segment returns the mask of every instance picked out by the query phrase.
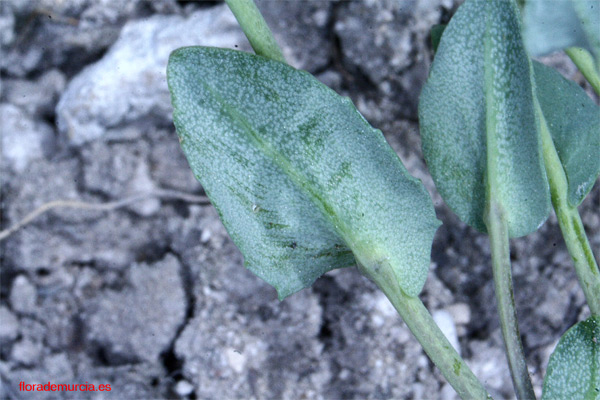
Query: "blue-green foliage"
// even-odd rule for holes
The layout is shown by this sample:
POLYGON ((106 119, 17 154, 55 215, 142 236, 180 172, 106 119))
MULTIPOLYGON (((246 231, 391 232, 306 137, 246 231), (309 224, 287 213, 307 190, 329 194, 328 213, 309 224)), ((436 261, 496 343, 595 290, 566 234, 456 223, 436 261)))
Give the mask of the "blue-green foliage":
POLYGON ((457 11, 444 31, 426 84, 420 98, 419 113, 424 155, 439 192, 450 207, 463 221, 481 231, 486 231, 484 219, 489 188, 493 185, 496 199, 505 212, 511 238, 535 231, 547 218, 549 211, 549 191, 541 154, 541 143, 536 126, 531 79, 530 62, 522 43, 518 13, 510 1, 467 0, 457 11), (493 173, 489 174, 488 168, 494 168, 493 173))
POLYGON ((275 287, 282 298, 311 285, 320 275, 332 269, 360 264, 368 271, 375 273, 382 267, 390 267, 401 288, 410 296, 417 296, 424 284, 429 266, 432 238, 438 226, 431 199, 420 182, 410 176, 381 133, 370 126, 348 99, 341 97, 308 74, 282 63, 246 53, 214 48, 191 47, 177 50, 171 56, 168 68, 168 80, 174 108, 174 120, 183 150, 193 171, 218 211, 228 232, 243 254, 248 268, 275 287))

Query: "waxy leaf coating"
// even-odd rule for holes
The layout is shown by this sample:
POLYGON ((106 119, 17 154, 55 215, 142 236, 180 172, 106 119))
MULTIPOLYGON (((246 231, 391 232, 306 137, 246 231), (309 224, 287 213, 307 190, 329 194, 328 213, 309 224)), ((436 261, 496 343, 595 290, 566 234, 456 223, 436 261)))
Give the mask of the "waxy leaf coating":
POLYGON ((364 271, 375 273, 382 268, 392 271, 402 290, 409 296, 416 296, 424 285, 429 265, 432 240, 438 225, 431 200, 420 181, 410 176, 381 133, 370 126, 348 99, 341 97, 308 74, 280 62, 241 52, 212 48, 190 47, 177 50, 169 57, 168 80, 174 108, 174 120, 183 150, 194 173, 217 209, 228 232, 243 254, 248 268, 275 287, 281 299, 310 285, 322 274, 333 269, 361 264, 364 271))
POLYGON ((561 74, 554 69, 534 61, 534 67, 537 96, 540 106, 568 181, 568 200, 571 206, 575 207, 580 204, 592 188, 600 172, 600 108, 587 95, 582 88, 573 82, 564 78, 561 74))
POLYGON ((540 56, 571 47, 581 47, 594 54, 597 61, 600 56, 600 3, 596 0, 527 0, 524 9, 524 38, 527 49, 534 56, 540 56))
POLYGON ((575 400, 600 400, 600 317, 594 316, 578 323, 567 331, 561 338, 556 348, 550 358, 543 387, 542 400, 560 400, 564 399, 575 400))
POLYGON ((481 231, 486 232, 484 218, 488 188, 493 184, 495 196, 505 213, 511 238, 523 236, 537 229, 548 217, 550 202, 548 185, 541 155, 541 144, 536 125, 529 59, 522 44, 517 10, 510 1, 467 0, 457 11, 444 31, 427 81, 420 96, 419 113, 424 156, 439 192, 452 210, 466 223, 481 231), (488 167, 494 169, 489 183, 488 167))

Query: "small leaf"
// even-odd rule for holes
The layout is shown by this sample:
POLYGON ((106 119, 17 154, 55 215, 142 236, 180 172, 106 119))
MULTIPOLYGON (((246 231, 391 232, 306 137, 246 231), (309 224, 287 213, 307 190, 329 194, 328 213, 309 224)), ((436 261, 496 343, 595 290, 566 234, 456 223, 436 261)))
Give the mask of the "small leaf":
POLYGON ((281 63, 250 54, 222 49, 191 47, 177 50, 169 57, 168 80, 174 108, 174 120, 183 150, 193 171, 218 211, 230 235, 243 254, 248 268, 275 287, 281 299, 310 285, 322 274, 333 269, 355 265, 355 258, 365 270, 391 269, 401 288, 410 296, 416 296, 422 289, 428 270, 432 240, 439 223, 435 217, 432 201, 420 181, 411 177, 379 131, 372 128, 347 99, 341 97, 308 74, 281 63))
POLYGON ((600 400, 600 317, 594 316, 578 323, 567 331, 561 338, 555 350, 550 358, 543 386, 542 400, 560 400, 564 399, 575 400, 600 400))
POLYGON ((600 173, 600 108, 587 95, 583 89, 573 82, 564 78, 561 74, 554 69, 534 61, 534 69, 536 85, 537 97, 568 180, 568 200, 571 206, 575 207, 579 205, 590 191, 600 173))
POLYGON ((540 56, 571 47, 581 47, 594 54, 597 61, 600 54, 600 3, 596 0, 527 0, 524 10, 524 38, 527 49, 534 56, 540 56))
POLYGON ((486 232, 484 218, 488 173, 488 163, 496 171, 492 174, 497 192, 498 200, 505 211, 510 237, 522 236, 537 229, 547 219, 550 204, 548 186, 541 154, 541 145, 536 126, 529 59, 522 44, 516 7, 510 1, 489 1, 467 0, 456 12, 444 32, 427 81, 420 97, 419 114, 424 156, 439 192, 452 210, 466 223, 481 231, 486 232))

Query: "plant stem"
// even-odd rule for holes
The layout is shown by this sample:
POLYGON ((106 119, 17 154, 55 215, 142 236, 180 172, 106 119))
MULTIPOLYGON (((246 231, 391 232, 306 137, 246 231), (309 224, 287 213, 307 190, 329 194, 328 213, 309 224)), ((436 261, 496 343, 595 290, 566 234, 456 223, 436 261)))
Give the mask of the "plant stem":
POLYGON ((361 272, 373 280, 386 295, 432 361, 440 370, 449 383, 456 391, 462 399, 491 399, 491 397, 447 339, 434 321, 432 317, 419 298, 407 296, 400 288, 392 272, 386 271, 385 266, 377 271, 367 271, 361 267, 361 272))
POLYGON ((593 315, 600 315, 600 273, 588 240, 580 217, 577 208, 570 205, 567 198, 568 188, 568 181, 544 117, 538 104, 536 102, 536 110, 540 119, 540 127, 544 160, 549 183, 552 201, 567 248, 573 260, 577 276, 586 298, 589 307, 593 315))
MULTIPOLYGON (((498 143, 497 130, 498 126, 496 105, 497 101, 493 89, 495 77, 491 59, 491 35, 486 35, 485 48, 484 76, 487 84, 485 89, 486 121, 486 205, 484 219, 490 240, 490 244, 492 256, 492 266, 496 297, 501 329, 514 388, 519 400, 536 400, 526 362, 518 327, 513 291, 508 226, 498 186, 502 179, 501 173, 498 171, 501 143, 498 143)), ((491 29, 488 22, 487 30, 491 29)))
POLYGON ((565 49, 565 53, 570 57, 573 62, 577 67, 582 74, 590 84, 597 95, 600 95, 600 77, 597 72, 595 68, 595 63, 592 56, 584 49, 576 47, 573 47, 565 49))
POLYGON ((514 387, 518 398, 522 400, 529 399, 535 399, 535 396, 526 363, 518 327, 512 283, 508 229, 502 208, 493 199, 488 202, 490 208, 486 213, 486 223, 490 239, 495 290, 502 333, 514 387))
POLYGON ((286 62, 283 55, 263 17, 253 0, 225 0, 227 4, 233 13, 249 41, 256 54, 267 57, 280 62, 286 62))

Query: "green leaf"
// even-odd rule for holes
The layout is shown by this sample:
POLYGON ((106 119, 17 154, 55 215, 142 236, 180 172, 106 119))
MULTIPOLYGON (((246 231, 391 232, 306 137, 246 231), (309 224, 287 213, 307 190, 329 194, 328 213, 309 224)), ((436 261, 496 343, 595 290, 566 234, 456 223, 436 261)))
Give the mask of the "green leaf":
MULTIPOLYGON (((571 0, 579 19, 588 40, 591 53, 595 55, 598 61, 600 57, 600 3, 596 0, 571 0)), ((600 68, 600 65, 596 66, 600 68)))
POLYGON ((494 169, 492 175, 497 198, 505 213, 510 237, 522 236, 536 230, 547 218, 550 206, 548 186, 541 153, 541 143, 536 127, 529 59, 522 45, 517 11, 511 2, 467 0, 457 11, 445 30, 420 99, 419 114, 424 156, 439 192, 452 210, 466 223, 481 231, 486 232, 484 220, 488 181, 488 166, 494 169))
POLYGON ((248 268, 275 287, 281 299, 310 285, 322 274, 333 269, 355 265, 355 258, 365 271, 391 270, 406 294, 416 296, 422 289, 428 270, 432 240, 439 223, 435 217, 432 201, 421 182, 411 177, 380 131, 373 129, 346 98, 341 97, 307 73, 262 57, 223 49, 192 47, 177 50, 169 57, 168 80, 174 108, 174 120, 183 150, 193 171, 218 211, 230 235, 243 254, 248 268))
POLYGON ((542 56, 553 52, 571 47, 581 47, 593 53, 598 61, 600 54, 600 3, 596 0, 527 0, 524 10, 524 38, 527 49, 534 56, 542 56))
POLYGON ((537 96, 539 102, 568 181, 568 200, 570 205, 574 207, 578 206, 590 191, 600 173, 600 108, 587 95, 583 89, 573 82, 566 79, 554 69, 534 61, 534 68, 537 96))
POLYGON ((600 400, 600 318, 596 316, 578 323, 567 331, 561 338, 555 350, 550 358, 543 387, 542 400, 560 400, 564 399, 575 400, 600 400))

